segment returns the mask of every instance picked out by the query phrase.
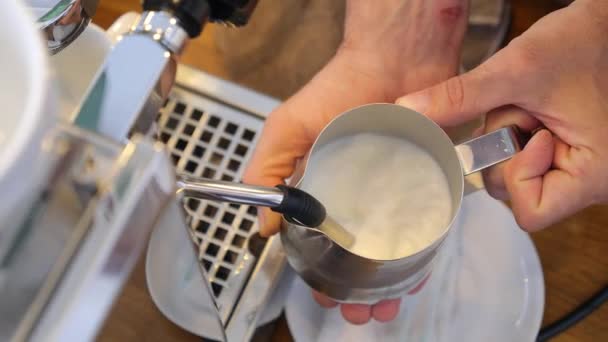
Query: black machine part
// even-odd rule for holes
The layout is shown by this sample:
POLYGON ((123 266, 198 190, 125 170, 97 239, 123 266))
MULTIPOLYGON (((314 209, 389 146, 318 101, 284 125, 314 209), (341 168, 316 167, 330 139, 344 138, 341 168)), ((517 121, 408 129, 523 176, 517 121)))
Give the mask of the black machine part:
POLYGON ((178 19, 188 34, 190 38, 196 38, 202 31, 202 29, 207 21, 224 23, 228 25, 237 26, 242 26, 246 24, 257 4, 257 0, 142 0, 143 11, 160 11, 162 10, 170 12, 178 19))

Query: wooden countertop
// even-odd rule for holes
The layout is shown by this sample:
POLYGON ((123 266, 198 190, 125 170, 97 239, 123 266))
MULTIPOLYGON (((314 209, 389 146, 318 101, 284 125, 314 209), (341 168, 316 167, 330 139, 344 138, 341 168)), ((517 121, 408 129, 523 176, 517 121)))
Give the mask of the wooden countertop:
MULTIPOLYGON (((223 78, 229 79, 280 98, 286 98, 308 80, 332 54, 340 38, 343 13, 343 1, 307 0, 262 0, 251 26, 237 32, 210 25, 200 38, 190 43, 181 61, 223 78), (303 47, 310 39, 315 39, 315 51, 306 51, 303 47), (280 31, 270 29, 272 25, 284 28, 280 31), (286 32, 291 39, 285 40, 286 32), (256 58, 250 58, 253 51, 256 58), (292 13, 304 13, 296 16, 292 13), (261 17, 265 20, 254 20, 261 17)), ((553 322, 574 308, 608 282, 608 207, 597 205, 544 231, 532 235, 540 256, 544 271, 546 288, 546 306, 543 324, 553 322)), ((170 322, 156 309, 147 291, 142 257, 115 305, 99 337, 103 341, 196 341, 200 339, 182 330, 170 322)), ((605 305, 585 320, 558 337, 555 341, 608 341, 608 305, 605 305)), ((551 0, 513 0, 513 19, 509 37, 513 38, 525 30, 539 18, 558 7, 551 0)), ((105 0, 100 2, 100 7, 93 21, 106 29, 122 13, 140 9, 138 0, 105 0)), ((265 333, 270 341, 288 341, 292 340, 283 317, 265 333)))

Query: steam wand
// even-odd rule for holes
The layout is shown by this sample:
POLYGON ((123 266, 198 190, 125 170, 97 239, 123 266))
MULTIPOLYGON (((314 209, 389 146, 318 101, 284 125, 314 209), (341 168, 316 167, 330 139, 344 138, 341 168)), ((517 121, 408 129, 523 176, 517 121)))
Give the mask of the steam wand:
POLYGON ((343 247, 348 248, 352 246, 355 240, 353 235, 347 231, 333 219, 327 215, 325 207, 315 197, 300 189, 283 185, 279 185, 275 187, 266 187, 230 182, 205 179, 195 179, 184 176, 180 176, 177 181, 178 194, 185 196, 222 202, 267 207, 276 212, 284 215, 285 219, 305 227, 318 229, 343 247))

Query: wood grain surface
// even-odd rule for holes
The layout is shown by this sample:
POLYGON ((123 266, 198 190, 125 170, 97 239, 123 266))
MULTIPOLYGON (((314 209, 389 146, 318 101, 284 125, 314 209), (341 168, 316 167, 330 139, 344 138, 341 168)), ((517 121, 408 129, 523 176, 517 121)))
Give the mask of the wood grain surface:
MULTIPOLYGON (((245 85, 280 98, 288 97, 314 75, 332 55, 341 37, 344 1, 308 0, 261 0, 250 26, 238 31, 212 25, 208 26, 200 38, 190 43, 181 61, 210 73, 245 85)), ((546 298, 544 324, 554 321, 574 308, 608 282, 608 211, 606 206, 596 206, 532 236, 538 250, 545 274, 546 298)), ((111 313, 99 336, 100 341, 195 341, 200 339, 182 330, 167 320, 154 306, 147 291, 142 257, 111 313)), ((604 305, 587 319, 558 337, 554 341, 608 341, 608 305, 604 305)), ((512 25, 509 34, 510 39, 520 34, 542 16, 558 8, 553 0, 514 0, 512 25)), ((106 29, 122 13, 139 10, 139 0, 102 0, 94 22, 106 29)), ((285 320, 283 316, 276 323, 265 329, 262 340, 279 341, 292 341, 285 320)))

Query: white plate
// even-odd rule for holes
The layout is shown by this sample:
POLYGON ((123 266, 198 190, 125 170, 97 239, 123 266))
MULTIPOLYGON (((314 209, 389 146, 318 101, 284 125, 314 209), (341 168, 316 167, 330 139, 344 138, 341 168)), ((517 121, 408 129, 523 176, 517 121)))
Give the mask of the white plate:
POLYGON ((210 292, 204 285, 205 280, 202 275, 192 241, 180 223, 176 224, 166 223, 162 219, 152 233, 146 255, 145 271, 148 290, 153 301, 165 317, 183 329, 198 335, 217 340, 222 340, 219 316, 212 301, 210 292))
MULTIPOLYGON (((196 335, 221 341, 222 336, 216 334, 216 318, 218 314, 210 306, 211 299, 207 294, 208 290, 202 282, 206 281, 200 272, 200 266, 190 238, 179 224, 159 224, 152 233, 148 247, 145 267, 147 284, 150 295, 158 309, 171 321, 182 328, 196 335)), ((291 275, 284 273, 277 290, 273 294, 258 321, 259 327, 275 319, 280 315, 289 286, 291 275)))
POLYGON ((489 197, 485 190, 466 196, 462 210, 461 223, 451 234, 433 272, 432 279, 418 295, 405 297, 400 315, 391 323, 382 324, 375 321, 363 326, 350 325, 343 320, 338 309, 324 310, 315 303, 307 286, 299 277, 294 282, 286 304, 286 314, 289 327, 297 342, 317 341, 321 342, 352 341, 490 341, 495 342, 534 341, 542 320, 544 304, 543 274, 538 256, 529 236, 518 228, 510 211, 505 206, 489 197))

